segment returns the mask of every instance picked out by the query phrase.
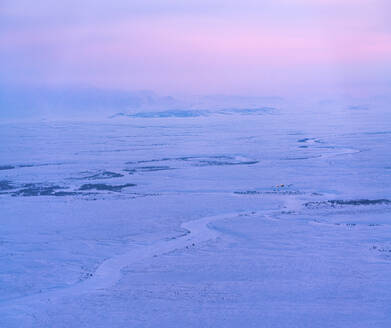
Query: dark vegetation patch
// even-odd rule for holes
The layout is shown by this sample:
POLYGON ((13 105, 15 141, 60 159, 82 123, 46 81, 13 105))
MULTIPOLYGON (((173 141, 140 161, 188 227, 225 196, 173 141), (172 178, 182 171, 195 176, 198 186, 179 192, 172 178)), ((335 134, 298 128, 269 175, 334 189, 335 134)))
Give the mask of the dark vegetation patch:
POLYGON ((79 192, 59 191, 57 192, 55 192, 51 195, 56 196, 71 196, 79 195, 83 194, 79 192))
POLYGON ((63 165, 64 163, 46 163, 42 164, 28 164, 10 165, 0 165, 0 170, 9 170, 19 168, 25 168, 38 167, 54 165, 63 165))
POLYGON ((282 160, 288 160, 286 161, 297 160, 304 160, 318 158, 322 156, 320 155, 316 155, 318 156, 313 156, 297 157, 292 157, 282 158, 282 160))
POLYGON ((23 184, 21 189, 10 193, 13 197, 20 196, 26 197, 39 196, 55 196, 59 197, 64 196, 72 196, 84 194, 84 193, 73 191, 66 191, 66 187, 55 185, 48 185, 37 183, 30 183, 26 184, 23 184))
POLYGON ((370 205, 387 204, 391 204, 391 201, 387 199, 380 199, 374 200, 363 199, 359 200, 336 200, 328 201, 334 204, 341 205, 370 205))
POLYGON ((143 172, 149 172, 165 170, 170 170, 174 169, 168 166, 143 166, 145 167, 140 167, 136 169, 143 172))
POLYGON ((372 245, 372 249, 382 253, 386 252, 391 253, 391 249, 383 246, 378 246, 374 245, 373 247, 372 245))
MULTIPOLYGON (((131 164, 136 165, 141 164, 162 162, 171 161, 176 161, 189 162, 193 166, 203 167, 208 166, 221 166, 244 165, 251 165, 259 163, 259 161, 255 160, 242 159, 234 156, 220 155, 213 156, 186 156, 171 158, 166 158, 146 160, 128 162, 125 164, 131 164)), ((124 170, 132 174, 138 171, 147 171, 168 170, 174 168, 167 166, 146 166, 137 168, 129 169, 124 170)))
POLYGON ((96 174, 86 177, 84 178, 87 179, 93 180, 98 179, 102 179, 119 178, 124 176, 124 175, 119 173, 108 171, 103 171, 96 174))
POLYGON ((83 184, 79 189, 79 190, 84 191, 91 190, 106 191, 121 192, 123 188, 132 187, 136 186, 136 184, 129 184, 117 185, 97 184, 83 184))
POLYGON ((16 168, 14 167, 16 166, 8 165, 0 165, 0 170, 8 170, 16 168))
POLYGON ((130 173, 128 174, 133 174, 139 172, 151 172, 168 170, 172 170, 176 169, 169 166, 144 166, 142 167, 138 167, 130 169, 126 169, 123 171, 130 173))
POLYGON ((279 111, 276 108, 272 107, 259 107, 255 108, 248 108, 226 109, 218 111, 219 114, 231 114, 235 113, 245 115, 250 115, 257 114, 255 115, 270 114, 275 114, 279 111))
POLYGON ((166 161, 170 160, 174 160, 174 157, 173 159, 169 158, 164 158, 160 159, 155 159, 147 160, 131 161, 127 162, 124 164, 129 164, 133 165, 138 164, 150 163, 166 161))
POLYGON ((235 191, 234 194, 243 195, 255 195, 262 194, 261 192, 255 191, 235 191))
POLYGON ((306 207, 311 209, 324 208, 333 208, 345 206, 360 206, 381 205, 390 205, 391 201, 387 199, 378 199, 374 200, 364 199, 361 199, 357 200, 334 200, 315 202, 309 202, 305 204, 306 207))
POLYGON ((217 156, 193 157, 185 157, 179 158, 180 160, 193 162, 192 163, 193 166, 201 166, 199 167, 208 166, 220 166, 243 165, 249 165, 256 164, 260 161, 253 160, 237 159, 239 158, 233 156, 219 155, 215 155, 217 156))
POLYGON ((312 157, 296 157, 292 158, 283 158, 283 160, 305 160, 310 158, 312 157))
POLYGON ((309 141, 313 139, 311 138, 305 138, 297 140, 297 142, 302 143, 308 142, 309 141))
POLYGON ((87 171, 83 172, 79 172, 84 175, 86 176, 74 178, 69 178, 72 180, 97 180, 106 179, 119 178, 124 176, 123 174, 109 171, 100 171, 96 172, 87 171))
POLYGON ((298 140, 297 141, 297 142, 302 143, 308 143, 306 142, 312 141, 318 143, 322 143, 319 139, 313 138, 303 138, 298 140))
POLYGON ((30 183, 28 184, 24 184, 21 189, 20 189, 12 194, 12 196, 53 196, 59 190, 66 189, 63 187, 55 185, 51 185, 51 186, 39 184, 30 183))
POLYGON ((277 190, 275 191, 267 191, 262 194, 271 194, 288 195, 302 195, 305 193, 303 192, 292 190, 277 190))
POLYGON ((199 158, 200 157, 194 156, 184 156, 182 157, 167 157, 159 159, 142 160, 136 161, 131 161, 124 163, 127 164, 142 164, 159 162, 172 161, 187 161, 199 158))
POLYGON ((257 161, 226 161, 208 160, 199 160, 198 163, 195 163, 194 166, 201 166, 199 167, 208 166, 223 166, 242 165, 251 165, 256 164, 259 162, 257 161))
POLYGON ((89 191, 106 191, 121 192, 124 188, 136 186, 136 184, 111 185, 103 184, 85 184, 80 187, 79 190, 74 191, 69 189, 63 186, 39 183, 29 183, 19 186, 17 190, 10 182, 6 180, 2 180, 0 183, 0 194, 9 194, 14 197, 23 197, 46 196, 64 197, 69 196, 74 196, 81 195, 79 196, 97 195, 97 192, 86 192, 89 191))
POLYGON ((235 191, 234 194, 241 195, 285 195, 296 195, 303 194, 305 193, 296 190, 278 189, 271 191, 250 191, 252 190, 246 191, 235 191))
POLYGON ((374 132, 365 132, 362 134, 367 135, 384 135, 391 134, 391 131, 376 131, 374 132))
POLYGON ((1 180, 0 183, 0 189, 1 191, 10 190, 14 189, 14 188, 10 182, 11 181, 5 180, 1 180))

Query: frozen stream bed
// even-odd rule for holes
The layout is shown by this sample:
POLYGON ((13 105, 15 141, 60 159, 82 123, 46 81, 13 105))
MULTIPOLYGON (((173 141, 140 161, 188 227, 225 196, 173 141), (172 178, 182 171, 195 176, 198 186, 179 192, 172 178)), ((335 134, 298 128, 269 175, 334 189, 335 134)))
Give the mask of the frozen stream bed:
POLYGON ((391 196, 390 113, 375 111, 342 110, 290 113, 281 110, 216 112, 207 115, 147 114, 140 117, 116 117, 101 123, 55 122, 0 124, 0 327, 328 327, 389 327, 391 323, 391 196))

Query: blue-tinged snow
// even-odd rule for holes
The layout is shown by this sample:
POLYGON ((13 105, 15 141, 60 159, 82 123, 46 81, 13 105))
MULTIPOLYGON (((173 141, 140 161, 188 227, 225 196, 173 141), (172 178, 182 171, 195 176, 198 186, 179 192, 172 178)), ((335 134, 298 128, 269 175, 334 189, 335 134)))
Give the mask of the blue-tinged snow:
POLYGON ((118 115, 101 122, 53 122, 0 124, 0 327, 296 327, 389 327, 391 323, 391 162, 391 115, 389 110, 358 105, 340 106, 324 104, 318 108, 294 110, 270 108, 201 110, 168 110, 118 115))

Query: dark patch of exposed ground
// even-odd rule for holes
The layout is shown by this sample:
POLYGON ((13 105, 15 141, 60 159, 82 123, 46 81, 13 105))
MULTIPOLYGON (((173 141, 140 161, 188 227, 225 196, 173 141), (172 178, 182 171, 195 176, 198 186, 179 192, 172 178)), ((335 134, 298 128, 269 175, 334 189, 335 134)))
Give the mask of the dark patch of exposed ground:
POLYGON ((78 190, 85 191, 91 190, 106 191, 121 192, 123 188, 133 187, 137 185, 135 184, 127 183, 129 184, 117 185, 97 184, 83 184, 78 190))
POLYGON ((10 181, 6 180, 0 180, 0 191, 10 190, 14 189, 14 187, 11 183, 10 181))
POLYGON ((0 165, 0 170, 8 170, 16 168, 14 167, 16 166, 8 165, 0 165))
POLYGON ((307 208, 311 209, 324 208, 333 208, 345 206, 360 206, 381 205, 391 205, 391 201, 387 199, 377 199, 373 200, 365 199, 360 199, 356 200, 331 200, 325 201, 309 202, 304 204, 307 208))
POLYGON ((80 179, 96 180, 103 179, 119 178, 124 176, 124 175, 119 173, 108 171, 102 171, 95 174, 81 178, 80 179))
POLYGON ((296 190, 274 190, 272 191, 264 191, 260 192, 256 191, 235 191, 234 194, 243 195, 269 195, 273 194, 284 195, 300 195, 304 193, 296 190))
MULTIPOLYGON (((201 167, 208 166, 219 166, 242 165, 251 165, 256 164, 260 161, 254 160, 242 160, 238 159, 233 156, 219 155, 213 156, 185 156, 173 158, 166 158, 146 160, 128 162, 125 164, 140 164, 156 162, 176 161, 189 162, 193 166, 197 166, 201 167)), ((173 169, 166 166, 163 166, 167 169, 173 169)), ((134 168, 133 170, 138 170, 138 168, 134 168)), ((154 167, 159 167, 158 165, 154 167)), ((143 168, 148 168, 147 166, 143 168)))
POLYGON ((125 169, 124 171, 129 173, 130 174, 134 174, 138 172, 151 172, 167 170, 172 170, 176 169, 169 166, 141 166, 143 167, 138 167, 130 169, 125 169))
POLYGON ((67 196, 79 194, 76 192, 64 191, 65 187, 63 187, 56 185, 48 185, 33 183, 29 183, 27 184, 23 184, 21 189, 11 193, 12 196, 26 196, 24 197, 33 196, 67 196))

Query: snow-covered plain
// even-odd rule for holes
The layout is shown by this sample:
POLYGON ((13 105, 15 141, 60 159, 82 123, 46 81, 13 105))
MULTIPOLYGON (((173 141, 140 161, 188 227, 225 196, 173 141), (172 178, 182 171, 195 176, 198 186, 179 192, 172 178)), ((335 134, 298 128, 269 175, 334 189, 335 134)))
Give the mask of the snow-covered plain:
POLYGON ((391 327, 391 115, 388 110, 326 106, 318 109, 305 108, 295 111, 266 109, 185 112, 171 111, 145 113, 141 115, 119 115, 102 122, 53 122, 0 124, 0 327, 301 327, 391 327))

